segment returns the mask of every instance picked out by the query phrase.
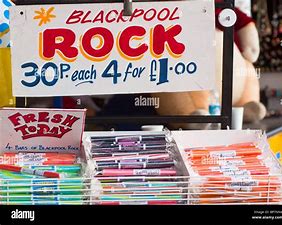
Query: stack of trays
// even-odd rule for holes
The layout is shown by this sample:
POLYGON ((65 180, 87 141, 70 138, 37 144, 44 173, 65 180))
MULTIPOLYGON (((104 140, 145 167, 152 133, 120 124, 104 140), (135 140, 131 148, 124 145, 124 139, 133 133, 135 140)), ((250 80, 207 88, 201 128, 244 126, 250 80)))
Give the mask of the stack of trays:
POLYGON ((62 178, 56 179, 10 171, 0 170, 0 204, 5 204, 34 205, 53 204, 57 205, 62 204, 83 204, 84 200, 83 191, 84 187, 84 183, 81 177, 82 172, 81 169, 81 165, 77 163, 77 158, 74 154, 42 153, 5 153, 4 158, 8 160, 6 162, 15 162, 11 165, 19 165, 23 168, 39 171, 52 171, 60 174, 62 178), (38 160, 40 158, 43 160, 38 160))
POLYGON ((114 136, 95 136, 89 137, 89 151, 94 161, 96 170, 94 179, 99 182, 94 182, 93 190, 100 189, 99 194, 94 197, 92 203, 95 204, 110 204, 114 205, 125 204, 156 204, 160 205, 175 204, 184 204, 186 200, 183 189, 180 184, 179 177, 180 173, 176 167, 176 162, 170 150, 171 146, 167 141, 166 133, 159 133, 157 134, 146 134, 114 136))
POLYGON ((202 147, 196 148, 186 148, 183 155, 190 174, 189 188, 191 197, 190 199, 192 204, 249 204, 277 203, 282 201, 281 188, 281 170, 275 170, 278 162, 274 160, 273 155, 269 154, 271 150, 264 150, 254 143, 242 143, 225 146, 202 147))

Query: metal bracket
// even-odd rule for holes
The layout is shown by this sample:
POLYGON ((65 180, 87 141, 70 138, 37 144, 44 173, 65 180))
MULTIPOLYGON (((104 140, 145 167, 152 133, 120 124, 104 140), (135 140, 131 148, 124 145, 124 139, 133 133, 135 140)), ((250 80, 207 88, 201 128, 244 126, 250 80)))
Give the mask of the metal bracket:
POLYGON ((123 16, 131 16, 132 14, 132 0, 124 0, 124 7, 123 16))
POLYGON ((231 27, 235 25, 233 24, 235 24, 237 20, 237 16, 235 12, 233 11, 235 10, 229 9, 225 9, 221 11, 218 18, 220 24, 224 27, 231 27))

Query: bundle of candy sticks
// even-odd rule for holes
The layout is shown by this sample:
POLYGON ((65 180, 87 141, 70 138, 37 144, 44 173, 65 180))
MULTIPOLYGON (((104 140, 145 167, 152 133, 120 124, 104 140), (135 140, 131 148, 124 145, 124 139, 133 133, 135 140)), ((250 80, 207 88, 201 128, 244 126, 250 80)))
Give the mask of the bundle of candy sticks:
POLYGON ((165 134, 156 134, 146 135, 141 135, 105 136, 92 136, 90 139, 90 151, 96 166, 96 172, 95 179, 98 179, 102 188, 101 194, 94 203, 97 204, 112 204, 116 205, 123 204, 143 204, 156 205, 179 204, 183 202, 183 196, 181 188, 177 185, 177 180, 173 177, 177 176, 177 171, 175 167, 175 162, 168 150, 168 144, 165 134))
POLYGON ((81 166, 77 161, 77 156, 74 154, 48 153, 6 153, 2 156, 2 160, 0 166, 0 204, 21 204, 25 205, 48 204, 84 204, 84 198, 83 194, 84 184, 83 179, 81 179, 81 166))
POLYGON ((230 203, 254 203, 277 202, 281 202, 281 175, 275 174, 272 170, 275 166, 275 161, 267 159, 267 158, 262 149, 257 146, 253 143, 243 143, 226 146, 220 146, 193 148, 186 148, 185 150, 184 157, 187 162, 189 172, 191 176, 190 183, 191 189, 194 194, 194 204, 207 204, 230 203))

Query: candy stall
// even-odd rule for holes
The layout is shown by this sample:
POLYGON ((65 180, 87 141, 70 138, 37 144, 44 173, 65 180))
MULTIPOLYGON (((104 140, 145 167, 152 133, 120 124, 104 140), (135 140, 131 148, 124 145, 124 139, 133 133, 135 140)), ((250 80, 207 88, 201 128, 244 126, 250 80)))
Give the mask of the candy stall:
POLYGON ((234 130, 232 120, 233 60, 234 44, 234 1, 228 0, 223 2, 202 0, 192 1, 173 1, 153 2, 127 0, 110 2, 81 0, 75 1, 55 1, 19 0, 10 9, 11 67, 13 97, 16 101, 16 108, 0 108, 0 205, 191 205, 282 205, 282 166, 270 147, 266 134, 260 130, 234 130), (27 107, 28 98, 52 98, 61 101, 65 96, 79 104, 80 98, 88 99, 92 96, 163 93, 215 90, 216 84, 216 52, 215 9, 223 9, 219 19, 223 28, 222 61, 221 103, 216 114, 126 116, 94 116, 100 111, 91 112, 83 108, 65 108, 60 104, 55 107, 27 107), (100 124, 113 124, 117 123, 149 125, 141 130, 102 129, 93 131, 85 128, 100 124), (165 128, 172 123, 214 125, 219 130, 192 130, 165 128))

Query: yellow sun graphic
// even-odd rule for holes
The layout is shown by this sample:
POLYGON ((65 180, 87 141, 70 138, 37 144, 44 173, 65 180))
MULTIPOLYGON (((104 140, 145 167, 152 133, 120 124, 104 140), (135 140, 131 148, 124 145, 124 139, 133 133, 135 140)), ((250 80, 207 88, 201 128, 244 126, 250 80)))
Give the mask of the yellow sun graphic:
POLYGON ((39 22, 39 26, 43 26, 41 25, 46 24, 49 22, 51 22, 51 18, 56 18, 56 16, 52 14, 52 11, 56 8, 52 7, 47 10, 47 11, 43 8, 40 9, 40 11, 36 11, 34 12, 39 15, 34 16, 34 18, 33 19, 37 20, 37 19, 41 20, 39 22))

